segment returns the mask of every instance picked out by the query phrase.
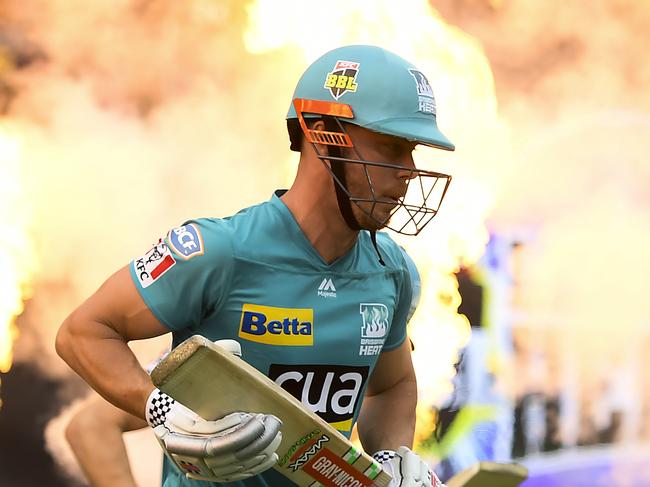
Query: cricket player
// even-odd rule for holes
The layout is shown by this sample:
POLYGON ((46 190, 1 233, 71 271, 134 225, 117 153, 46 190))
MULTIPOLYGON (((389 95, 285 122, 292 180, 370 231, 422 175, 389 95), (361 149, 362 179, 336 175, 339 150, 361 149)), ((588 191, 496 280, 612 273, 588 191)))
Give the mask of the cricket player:
POLYGON ((291 149, 301 153, 296 179, 289 191, 277 190, 269 201, 243 210, 231 217, 191 220, 169 231, 154 247, 113 275, 63 322, 56 339, 57 353, 104 398, 126 412, 148 421, 165 451, 163 486, 231 485, 236 486, 286 486, 292 483, 271 468, 277 462, 282 426, 279 419, 262 411, 241 411, 209 422, 155 388, 127 345, 130 340, 144 339, 171 332, 174 346, 196 333, 223 344, 302 401, 305 405, 348 437, 356 422, 363 447, 393 476, 395 486, 420 487, 441 485, 429 468, 410 448, 413 442, 417 388, 405 329, 413 293, 406 256, 382 229, 387 227, 401 233, 418 234, 437 212, 451 177, 416 168, 411 154, 417 143, 451 151, 455 148, 437 128, 435 98, 425 75, 405 59, 375 46, 346 46, 326 53, 307 68, 296 87, 287 118, 291 149), (416 202, 406 196, 409 187, 420 194, 416 202), (180 454, 193 461, 179 461, 180 454))

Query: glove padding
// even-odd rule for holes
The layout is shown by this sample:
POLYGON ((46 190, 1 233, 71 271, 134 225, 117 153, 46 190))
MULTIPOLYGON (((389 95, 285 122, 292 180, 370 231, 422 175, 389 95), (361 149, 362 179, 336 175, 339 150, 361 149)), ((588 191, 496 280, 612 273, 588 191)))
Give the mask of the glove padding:
POLYGON ((373 458, 381 464, 384 470, 391 475, 392 479, 387 487, 446 487, 423 460, 415 453, 405 446, 401 446, 396 452, 389 450, 383 450, 374 454, 373 458))
MULTIPOLYGON (((282 423, 278 418, 272 415, 242 412, 234 412, 222 418, 212 421, 206 420, 158 389, 154 389, 147 400, 146 417, 163 449, 172 462, 176 464, 188 478, 218 482, 228 482, 244 479, 258 474, 272 467, 278 460, 278 456, 275 452, 281 443, 282 436, 280 430, 282 423)), ((239 350, 229 350, 237 355, 239 350)))

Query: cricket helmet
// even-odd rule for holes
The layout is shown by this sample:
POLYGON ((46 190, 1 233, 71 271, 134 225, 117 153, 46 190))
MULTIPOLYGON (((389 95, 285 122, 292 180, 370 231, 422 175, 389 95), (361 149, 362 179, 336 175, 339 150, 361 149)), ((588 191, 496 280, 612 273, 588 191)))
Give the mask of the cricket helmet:
MULTIPOLYGON (((353 45, 332 50, 319 58, 308 67, 297 84, 287 116, 287 120, 299 119, 294 103, 297 99, 344 103, 351 108, 354 115, 345 121, 374 131, 403 138, 413 142, 447 150, 455 150, 454 146, 438 128, 435 98, 431 86, 423 72, 401 57, 380 47, 365 45, 353 45)), ((303 112, 307 119, 318 114, 303 112)))
POLYGON ((371 166, 404 171, 404 166, 387 161, 368 161, 362 157, 343 125, 349 123, 376 132, 405 139, 411 142, 446 150, 455 150, 454 146, 438 128, 435 98, 431 86, 423 72, 401 57, 380 47, 364 45, 353 45, 335 49, 323 55, 308 67, 297 84, 287 116, 287 123, 292 150, 300 151, 303 137, 310 143, 334 179, 339 209, 348 226, 356 230, 362 229, 352 211, 352 203, 375 221, 377 228, 387 227, 399 233, 415 235, 436 215, 451 179, 449 175, 413 168, 407 183, 421 193, 417 202, 407 196, 398 203, 378 198, 368 170, 371 166), (345 164, 362 164, 369 184, 368 194, 360 195, 351 194, 347 186, 345 164), (307 121, 318 117, 326 121, 326 130, 314 130, 307 121), (405 224, 392 225, 388 223, 399 210, 405 217, 405 224), (393 208, 388 217, 378 217, 378 205, 389 205, 393 208), (434 204, 426 205, 433 193, 434 204))

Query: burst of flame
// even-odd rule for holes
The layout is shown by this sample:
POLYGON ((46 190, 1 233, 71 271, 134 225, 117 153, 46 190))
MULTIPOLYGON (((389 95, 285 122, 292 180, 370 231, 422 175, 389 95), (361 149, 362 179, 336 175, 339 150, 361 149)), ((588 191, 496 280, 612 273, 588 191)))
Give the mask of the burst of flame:
MULTIPOLYGON (((273 0, 259 0, 249 7, 250 23, 244 37, 248 52, 260 53, 281 48, 293 48, 302 54, 302 60, 295 57, 282 69, 292 71, 302 62, 301 70, 325 51, 346 44, 375 44, 388 48, 410 60, 427 74, 436 94, 439 111, 438 123, 457 145, 457 152, 451 156, 440 151, 424 150, 415 157, 419 166, 444 172, 448 165, 454 179, 441 213, 419 237, 398 240, 414 258, 422 275, 422 296, 419 307, 410 324, 409 334, 415 343, 414 364, 418 375, 419 401, 416 441, 424 440, 432 433, 431 407, 440 404, 449 393, 459 349, 467 343, 471 332, 467 319, 457 313, 460 297, 454 273, 461 264, 475 263, 482 254, 488 239, 485 222, 497 189, 495 178, 507 138, 505 127, 496 114, 496 98, 492 75, 487 59, 476 41, 443 21, 426 0, 413 1, 400 4, 387 0, 372 0, 350 3, 344 0, 334 0, 319 4, 273 0)), ((287 180, 291 180, 295 173, 295 162, 288 165, 287 180)))
POLYGON ((21 141, 11 127, 0 125, 0 219, 3 223, 3 229, 0 235, 0 266, 2 273, 0 280, 0 372, 8 372, 12 363, 12 345, 18 333, 14 320, 23 310, 23 301, 30 292, 27 286, 33 272, 35 260, 27 230, 27 208, 20 185, 21 141))

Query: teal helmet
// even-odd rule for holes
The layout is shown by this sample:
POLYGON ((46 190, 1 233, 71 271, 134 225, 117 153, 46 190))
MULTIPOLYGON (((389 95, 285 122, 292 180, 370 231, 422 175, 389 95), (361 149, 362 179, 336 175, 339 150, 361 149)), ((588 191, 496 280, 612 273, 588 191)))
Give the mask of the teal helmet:
POLYGON ((301 151, 303 139, 310 144, 333 178, 339 210, 347 225, 354 230, 368 229, 376 246, 376 230, 385 227, 406 235, 417 235, 437 213, 451 180, 450 175, 410 167, 402 193, 388 197, 378 196, 371 174, 373 167, 405 172, 405 164, 392 161, 371 161, 363 159, 344 125, 353 124, 371 131, 446 150, 454 150, 454 146, 438 129, 436 118, 436 104, 432 88, 423 72, 399 56, 376 46, 356 45, 338 48, 323 55, 307 68, 297 85, 287 117, 287 123, 292 150, 301 151), (369 188, 357 194, 351 194, 347 182, 346 164, 363 164, 369 188), (354 214, 353 204, 371 220, 362 225, 354 214), (316 118, 324 121, 317 130, 310 120, 316 118), (409 187, 418 193, 414 199, 409 196, 409 187), (399 212, 400 218, 392 218, 399 212))
MULTIPOLYGON (((344 121, 370 130, 403 138, 413 142, 447 150, 455 150, 454 144, 438 129, 435 97, 432 88, 423 72, 401 57, 380 47, 365 45, 353 45, 335 49, 323 55, 309 66, 297 84, 287 116, 287 121, 299 119, 293 100, 300 99, 342 103, 351 106, 353 117, 344 121)), ((293 139, 296 134, 291 134, 293 150, 299 150, 293 139)), ((296 124, 290 124, 290 130, 297 130, 296 124)), ((307 119, 315 114, 306 114, 307 119)))

